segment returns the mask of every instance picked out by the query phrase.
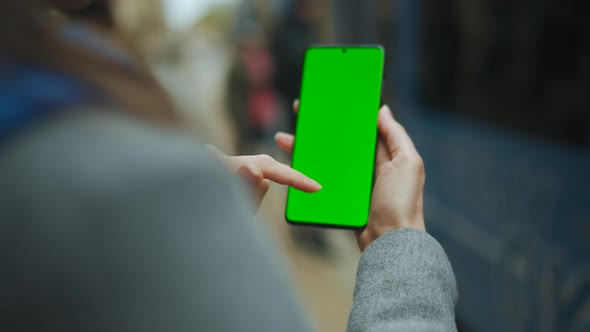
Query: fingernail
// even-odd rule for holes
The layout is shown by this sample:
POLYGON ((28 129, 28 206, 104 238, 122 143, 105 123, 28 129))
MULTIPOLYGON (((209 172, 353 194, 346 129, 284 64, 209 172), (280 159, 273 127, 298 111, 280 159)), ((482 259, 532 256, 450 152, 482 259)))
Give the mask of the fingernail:
POLYGON ((251 174, 257 178, 255 179, 258 179, 262 177, 262 175, 259 169, 252 164, 247 164, 246 166, 251 174))
POLYGON ((282 136, 286 134, 286 133, 280 131, 276 133, 274 137, 275 140, 277 140, 282 136))
POLYGON ((293 108, 294 108, 298 107, 299 103, 299 99, 295 99, 293 102, 293 108))
POLYGON ((249 181, 253 183, 258 183, 261 176, 260 172, 257 168, 250 164, 246 164, 241 167, 238 171, 240 175, 241 176, 249 181))
POLYGON ((308 182, 313 186, 317 188, 317 191, 321 190, 322 188, 323 190, 323 186, 316 181, 310 178, 308 178, 308 182))
POLYGON ((383 110, 387 113, 389 117, 393 118, 393 114, 389 106, 388 105, 384 105, 383 108, 383 110))

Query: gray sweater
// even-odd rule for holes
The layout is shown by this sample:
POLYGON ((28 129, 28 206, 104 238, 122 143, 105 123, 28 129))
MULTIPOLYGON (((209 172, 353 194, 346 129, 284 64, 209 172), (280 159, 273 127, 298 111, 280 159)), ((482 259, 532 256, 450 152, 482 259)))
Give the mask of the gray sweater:
MULTIPOLYGON (((123 115, 96 110, 71 112, 25 130, 0 146, 0 331, 175 331, 307 331, 313 329, 299 303, 270 238, 252 216, 244 191, 223 168, 190 136, 138 122, 123 115)), ((366 249, 359 264, 353 306, 348 325, 349 331, 455 331, 454 306, 457 294, 453 272, 444 251, 432 237, 418 230, 401 229, 382 236, 366 249)))

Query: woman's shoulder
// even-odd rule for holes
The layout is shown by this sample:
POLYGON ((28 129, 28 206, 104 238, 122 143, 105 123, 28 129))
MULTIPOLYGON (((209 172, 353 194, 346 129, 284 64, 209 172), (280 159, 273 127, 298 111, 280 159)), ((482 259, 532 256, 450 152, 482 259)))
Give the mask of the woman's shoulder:
POLYGON ((218 161, 213 159, 195 137, 170 128, 166 128, 139 120, 121 112, 101 109, 81 109, 64 111, 48 120, 37 124, 19 133, 0 146, 0 181, 17 190, 23 190, 41 188, 45 191, 53 190, 66 196, 93 193, 118 193, 138 186, 161 185, 168 181, 181 181, 188 178, 224 178, 225 174, 218 161))

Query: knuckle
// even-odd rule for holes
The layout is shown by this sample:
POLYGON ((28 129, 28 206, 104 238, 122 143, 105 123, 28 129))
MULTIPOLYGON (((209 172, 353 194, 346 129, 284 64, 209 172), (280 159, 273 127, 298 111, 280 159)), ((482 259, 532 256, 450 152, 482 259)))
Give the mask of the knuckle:
POLYGON ((396 162, 400 164, 401 165, 408 165, 412 164, 412 160, 413 156, 407 152, 405 151, 399 151, 396 156, 395 158, 396 162))
POLYGON ((422 157, 416 154, 416 155, 413 162, 413 166, 415 170, 416 171, 420 174, 424 174, 425 172, 425 166, 422 157))
POLYGON ((415 153, 401 152, 403 153, 399 153, 396 159, 399 164, 404 165, 410 169, 418 173, 423 174, 425 170, 424 164, 423 160, 419 154, 415 153))
POLYGON ((380 175, 383 175, 391 173, 395 167, 395 166, 393 163, 389 162, 385 162, 378 166, 376 173, 380 175))
POLYGON ((269 155, 267 154, 260 154, 262 155, 258 155, 257 158, 258 159, 261 161, 266 162, 271 162, 275 160, 269 155))

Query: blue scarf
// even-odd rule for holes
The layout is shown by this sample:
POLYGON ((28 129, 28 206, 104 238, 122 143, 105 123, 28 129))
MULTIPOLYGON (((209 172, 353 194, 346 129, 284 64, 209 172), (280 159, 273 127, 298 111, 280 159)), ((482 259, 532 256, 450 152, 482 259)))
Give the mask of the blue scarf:
MULTIPOLYGON (((16 60, 0 58, 0 142, 21 129, 53 114, 58 110, 89 103, 97 100, 98 92, 80 78, 49 68, 16 60)), ((80 44, 117 61, 130 64, 129 57, 123 52, 85 27, 76 24, 72 24, 63 29, 64 37, 80 44)))

